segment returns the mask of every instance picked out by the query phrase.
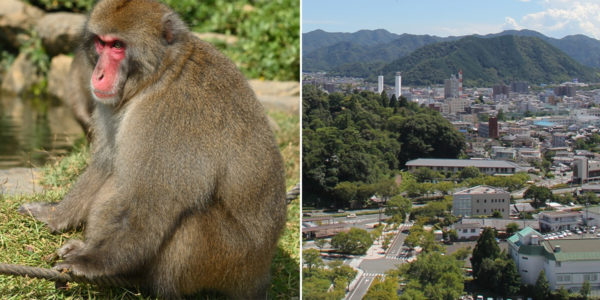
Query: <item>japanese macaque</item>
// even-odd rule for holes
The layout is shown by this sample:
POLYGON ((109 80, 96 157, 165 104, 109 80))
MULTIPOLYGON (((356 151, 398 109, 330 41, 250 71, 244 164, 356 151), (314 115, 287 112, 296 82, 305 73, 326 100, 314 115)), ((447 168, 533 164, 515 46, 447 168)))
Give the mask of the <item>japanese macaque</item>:
POLYGON ((87 22, 81 47, 85 57, 80 61, 93 70, 86 80, 95 103, 92 119, 93 128, 92 157, 89 166, 60 203, 27 203, 19 211, 46 223, 52 231, 58 232, 85 224, 84 240, 70 240, 57 252, 62 259, 56 267, 89 278, 100 276, 125 276, 150 293, 165 298, 178 298, 205 290, 217 290, 232 298, 254 299, 265 298, 270 284, 269 268, 286 215, 284 169, 282 159, 263 109, 244 77, 231 61, 209 44, 194 37, 179 17, 165 5, 153 0, 101 0, 94 7, 87 22))

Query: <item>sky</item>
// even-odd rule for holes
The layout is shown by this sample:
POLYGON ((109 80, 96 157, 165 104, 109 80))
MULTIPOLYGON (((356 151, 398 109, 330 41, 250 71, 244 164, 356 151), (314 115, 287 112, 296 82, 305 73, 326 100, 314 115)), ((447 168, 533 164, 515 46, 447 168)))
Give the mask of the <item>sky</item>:
POLYGON ((568 35, 581 34, 600 40, 600 0, 447 0, 327 0, 302 0, 302 33, 320 29, 330 32, 355 32, 362 29, 385 29, 393 33, 426 34, 440 36, 440 37, 495 33, 511 29, 528 29, 537 31, 549 37, 560 38, 568 35))

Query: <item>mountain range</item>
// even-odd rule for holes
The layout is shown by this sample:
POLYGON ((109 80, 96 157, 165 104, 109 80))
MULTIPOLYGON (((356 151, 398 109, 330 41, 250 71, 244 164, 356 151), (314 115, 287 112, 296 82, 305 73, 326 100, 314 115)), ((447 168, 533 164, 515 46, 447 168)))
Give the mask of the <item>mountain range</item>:
POLYGON ((591 81, 598 80, 598 70, 594 69, 600 67, 600 41, 581 35, 568 36, 561 39, 550 38, 538 32, 527 30, 516 31, 511 30, 489 35, 476 35, 444 38, 427 35, 394 34, 380 28, 379 30, 363 30, 353 33, 330 33, 318 30, 303 34, 303 71, 327 71, 335 74, 364 77, 374 80, 378 73, 384 74, 390 83, 393 79, 391 75, 397 71, 403 71, 403 81, 409 84, 423 84, 442 83, 445 78, 461 69, 465 75, 465 84, 487 84, 513 80, 525 80, 535 83, 557 82, 577 78, 591 81))

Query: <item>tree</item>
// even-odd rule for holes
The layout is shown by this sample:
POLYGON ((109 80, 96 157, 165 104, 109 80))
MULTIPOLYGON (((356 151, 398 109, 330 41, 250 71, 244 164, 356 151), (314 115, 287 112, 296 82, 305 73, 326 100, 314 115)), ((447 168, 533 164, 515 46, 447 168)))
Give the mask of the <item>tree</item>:
POLYGON ((390 103, 390 99, 385 91, 385 90, 381 92, 380 99, 381 105, 384 107, 389 107, 390 103))
POLYGON ((391 216, 389 221, 395 223, 399 224, 404 222, 406 215, 410 213, 412 205, 411 201, 399 195, 393 197, 387 201, 387 206, 385 210, 385 214, 391 216))
POLYGON ((476 178, 481 176, 481 174, 478 168, 473 166, 469 166, 462 169, 458 174, 460 179, 476 178))
POLYGON ((507 235, 511 236, 512 235, 516 232, 519 231, 520 227, 517 223, 513 222, 512 222, 508 224, 507 223, 506 230, 507 235))
POLYGON ((332 238, 330 243, 332 247, 343 253, 358 255, 362 255, 366 253, 369 247, 372 245, 373 241, 371 235, 366 230, 357 228, 351 228, 349 232, 341 232, 336 235, 332 238))
POLYGON ((421 167, 414 171, 413 174, 418 182, 422 182, 431 181, 442 178, 444 177, 438 172, 426 167, 421 167))
POLYGON ((398 107, 398 103, 395 93, 391 98, 389 103, 389 107, 396 108, 398 107))
POLYGON ((499 121, 504 121, 506 120, 505 113, 504 115, 503 109, 499 109, 497 115, 498 122, 499 121))
MULTIPOLYGON (((400 266, 398 270, 404 280, 408 282, 404 291, 405 295, 407 293, 419 295, 415 290, 421 290, 426 299, 458 299, 462 293, 464 288, 464 279, 463 272, 461 268, 461 262, 457 260, 452 256, 445 256, 435 250, 434 252, 422 253, 416 261, 400 266)), ((416 300, 422 297, 415 297, 416 300)))
POLYGON ((550 290, 549 283, 547 280, 544 269, 542 269, 536 281, 534 288, 534 298, 537 299, 548 299, 549 296, 551 292, 550 290))
POLYGON ((401 95, 398 101, 398 107, 404 107, 408 106, 408 101, 406 97, 402 96, 401 95))
POLYGON ((397 293, 398 286, 397 279, 393 276, 389 276, 384 279, 380 276, 377 276, 373 281, 366 294, 362 299, 373 300, 395 300, 399 299, 397 293))
POLYGON ((518 272, 515 264, 511 257, 506 257, 502 259, 502 264, 499 269, 501 273, 500 287, 496 292, 503 293, 506 295, 515 295, 519 292, 521 284, 520 274, 518 272))
POLYGON ((557 290, 556 296, 558 296, 554 298, 558 298, 560 300, 569 300, 570 298, 569 292, 562 286, 557 290))
POLYGON ((590 282, 587 280, 585 280, 581 288, 580 293, 582 295, 583 299, 587 300, 589 296, 591 289, 590 282))
POLYGON ((479 237, 476 245, 475 245, 471 259, 471 263, 473 271, 473 274, 478 274, 480 265, 485 258, 489 259, 494 260, 500 255, 500 249, 496 241, 495 236, 495 230, 489 227, 485 227, 483 231, 479 237))
POLYGON ((390 245, 395 235, 393 233, 389 233, 385 235, 384 240, 382 244, 382 248, 385 252, 390 245))
POLYGON ((542 186, 540 187, 533 185, 532 184, 525 192, 523 196, 525 198, 532 198, 533 201, 532 204, 535 208, 538 208, 544 205, 547 200, 551 199, 552 195, 552 194, 551 190, 547 188, 542 186))
POLYGON ((324 247, 327 242, 326 240, 322 238, 317 238, 319 239, 315 239, 314 242, 315 246, 317 246, 321 251, 323 247, 324 247))
POLYGON ((302 251, 302 253, 304 265, 306 265, 309 270, 309 271, 316 267, 319 267, 323 265, 323 261, 320 256, 320 251, 316 249, 307 249, 302 251))
POLYGON ((499 211, 494 211, 491 216, 493 218, 501 218, 503 217, 501 212, 499 211))

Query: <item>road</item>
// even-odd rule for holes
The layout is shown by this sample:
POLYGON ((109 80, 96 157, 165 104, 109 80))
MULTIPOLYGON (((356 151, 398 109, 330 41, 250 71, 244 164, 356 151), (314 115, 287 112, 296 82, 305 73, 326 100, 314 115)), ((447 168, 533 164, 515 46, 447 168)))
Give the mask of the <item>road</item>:
POLYGON ((351 300, 359 300, 363 298, 366 294, 370 286, 375 278, 379 274, 368 273, 364 273, 360 278, 358 283, 354 289, 348 296, 346 299, 351 300))
POLYGON ((401 264, 406 262, 405 251, 403 251, 403 244, 407 235, 401 231, 410 228, 411 224, 402 224, 399 229, 390 246, 386 252, 385 257, 375 258, 361 258, 358 268, 364 272, 359 278, 357 283, 346 299, 354 300, 355 299, 362 299, 367 292, 375 277, 378 276, 385 276, 384 274, 389 270, 397 268, 401 264))
POLYGON ((403 230, 409 229, 411 225, 407 224, 403 224, 399 226, 399 231, 398 233, 393 240, 389 248, 386 252, 386 258, 396 258, 400 257, 405 238, 406 238, 407 234, 402 233, 403 230))

